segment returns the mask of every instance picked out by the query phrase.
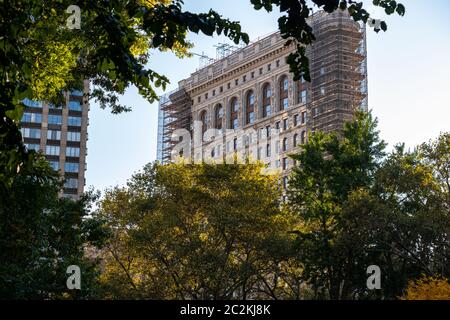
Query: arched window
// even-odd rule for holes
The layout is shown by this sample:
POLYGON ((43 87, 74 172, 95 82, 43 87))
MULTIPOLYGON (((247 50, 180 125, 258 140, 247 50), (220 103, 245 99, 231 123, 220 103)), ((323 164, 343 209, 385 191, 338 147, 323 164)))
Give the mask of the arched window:
POLYGON ((239 107, 237 98, 235 97, 233 98, 232 99, 230 105, 230 121, 229 128, 232 129, 236 129, 238 126, 238 111, 239 107))
POLYGON ((202 110, 200 114, 200 120, 202 123, 202 141, 204 138, 204 134, 207 130, 207 120, 208 122, 207 116, 207 112, 206 110, 202 110))
POLYGON ((250 90, 247 94, 246 97, 246 111, 245 124, 252 124, 254 121, 254 109, 255 99, 253 91, 250 90))
POLYGON ((298 141, 298 134, 296 134, 298 133, 294 134, 293 139, 293 147, 297 147, 298 141))
POLYGON ((289 85, 287 76, 283 76, 280 80, 280 84, 279 82, 280 88, 279 92, 280 94, 280 107, 279 105, 280 111, 285 110, 288 108, 288 89, 289 85))
POLYGON ((223 112, 223 108, 221 104, 217 104, 215 107, 215 122, 214 124, 215 128, 221 130, 222 128, 222 122, 224 113, 223 112))
POLYGON ((301 144, 304 144, 306 141, 306 131, 302 131, 301 134, 301 144))
POLYGON ((263 91, 262 104, 262 114, 263 118, 264 118, 271 115, 271 101, 272 91, 270 85, 271 84, 266 83, 263 87, 262 93, 263 91))
POLYGON ((282 149, 283 151, 287 151, 288 145, 288 140, 289 139, 285 138, 284 137, 282 145, 282 149))

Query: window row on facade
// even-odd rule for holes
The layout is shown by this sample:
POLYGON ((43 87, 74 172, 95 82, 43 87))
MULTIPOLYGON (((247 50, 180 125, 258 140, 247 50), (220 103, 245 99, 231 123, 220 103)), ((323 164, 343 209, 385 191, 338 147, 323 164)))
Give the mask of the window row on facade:
MULTIPOLYGON (((37 128, 21 128, 22 138, 40 139, 41 135, 41 129, 37 128)), ((81 138, 81 134, 80 132, 72 131, 67 131, 66 135, 66 139, 67 141, 76 142, 80 142, 81 138)), ((50 140, 61 140, 61 131, 59 130, 49 130, 51 129, 47 130, 47 139, 50 140)))
MULTIPOLYGON (((240 108, 239 100, 237 96, 232 97, 227 107, 228 113, 227 119, 225 119, 225 109, 221 103, 217 103, 213 108, 212 115, 205 109, 200 111, 198 120, 202 122, 202 129, 204 133, 209 127, 221 130, 225 120, 227 129, 235 129, 241 126, 252 124, 257 120, 256 113, 258 107, 260 111, 258 115, 259 120, 269 117, 276 112, 288 110, 289 106, 289 81, 288 76, 284 75, 279 78, 277 89, 277 96, 274 95, 274 91, 271 84, 267 82, 262 86, 261 94, 258 106, 254 89, 249 89, 244 93, 244 97, 241 121, 239 120, 240 108), (211 127, 210 125, 211 119, 213 123, 211 127), (274 107, 277 106, 277 111, 274 107)), ((297 81, 297 96, 296 103, 302 104, 307 102, 307 90, 305 81, 297 81)))
MULTIPOLYGON (((82 111, 83 109, 83 105, 81 101, 71 100, 69 100, 68 107, 69 110, 76 111, 82 111)), ((25 106, 33 108, 42 108, 43 105, 41 101, 37 101, 26 98, 21 102, 23 102, 25 106)), ((48 106, 52 109, 61 109, 61 106, 57 107, 49 102, 48 106)))
MULTIPOLYGON (((22 117, 21 121, 24 123, 42 123, 43 119, 42 114, 38 113, 29 112, 25 112, 22 117)), ((59 115, 49 114, 47 120, 48 124, 61 125, 62 125, 63 118, 62 115, 59 115)), ((82 123, 82 117, 73 116, 69 116, 68 118, 67 116, 67 125, 70 126, 76 126, 81 127, 82 123)))

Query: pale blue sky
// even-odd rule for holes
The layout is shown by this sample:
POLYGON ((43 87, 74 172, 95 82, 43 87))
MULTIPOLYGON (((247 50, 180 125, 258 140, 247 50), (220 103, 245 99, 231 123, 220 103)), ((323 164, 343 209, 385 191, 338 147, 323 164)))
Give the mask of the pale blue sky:
MULTIPOLYGON (((426 1, 402 0, 408 10, 405 17, 387 16, 388 32, 377 34, 368 29, 368 51, 369 107, 378 119, 382 138, 392 147, 395 143, 404 142, 410 147, 437 136, 441 131, 450 131, 450 0, 432 0, 426 1)), ((95 103, 91 103, 87 165, 87 187, 92 186, 101 190, 114 185, 123 185, 131 175, 156 158, 157 126, 157 103, 150 104, 139 96, 136 90, 132 89, 122 98, 122 103, 135 106, 131 113, 113 115, 107 110, 101 110, 95 103)), ((255 11, 248 0, 185 0, 186 9, 195 12, 204 12, 212 8, 231 20, 240 21, 244 31, 250 35, 250 39, 254 39, 277 30, 278 12, 269 14, 264 11, 255 11)), ((167 91, 175 89, 179 80, 187 77, 199 67, 199 57, 180 60, 170 53, 158 53, 153 56, 150 67, 172 79, 167 91)), ((190 33, 189 38, 195 45, 193 52, 205 54, 215 58, 215 44, 228 41, 222 37, 211 38, 190 33)), ((383 17, 380 10, 370 10, 376 17, 383 17)))

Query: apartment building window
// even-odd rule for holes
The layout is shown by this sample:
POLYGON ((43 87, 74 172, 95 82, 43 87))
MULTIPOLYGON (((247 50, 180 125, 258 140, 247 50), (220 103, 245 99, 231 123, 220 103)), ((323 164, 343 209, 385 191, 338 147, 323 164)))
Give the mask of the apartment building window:
POLYGON ((271 148, 270 144, 266 144, 266 157, 270 157, 271 155, 271 148))
POLYGON ((280 80, 280 110, 286 110, 288 107, 288 80, 287 76, 283 76, 280 80))
POLYGON ((30 138, 39 139, 40 137, 41 132, 40 129, 30 128, 21 128, 21 132, 23 137, 26 138, 30 138))
POLYGON ((302 131, 301 134, 301 144, 304 144, 306 141, 306 131, 302 131))
POLYGON ((205 93, 205 100, 209 99, 208 98, 208 93, 205 93))
POLYGON ((68 180, 67 178, 64 184, 64 187, 67 188, 75 189, 78 188, 78 179, 73 178, 69 178, 68 180))
POLYGON ((81 117, 75 117, 69 116, 67 122, 68 126, 81 126, 81 121, 82 121, 81 117))
POLYGON ((270 137, 270 126, 266 126, 266 136, 267 138, 270 137))
POLYGON ((314 117, 318 115, 318 108, 316 107, 312 109, 312 116, 314 117))
POLYGON ((286 176, 282 178, 282 181, 283 187, 286 191, 288 184, 288 177, 286 176))
POLYGON ((279 67, 280 65, 280 60, 277 60, 276 63, 276 67, 279 67))
POLYGON ((252 90, 251 90, 247 93, 246 98, 246 112, 245 123, 248 124, 252 124, 254 121, 254 101, 255 103, 254 94, 252 90))
POLYGON ((23 101, 22 99, 23 104, 28 107, 41 108, 42 108, 42 103, 39 101, 32 100, 27 98, 26 97, 23 101))
POLYGON ((83 96, 83 92, 80 90, 72 90, 70 94, 74 96, 83 96))
POLYGON ((326 91, 325 92, 325 88, 326 87, 322 86, 321 85, 320 90, 321 95, 325 95, 326 91))
POLYGON ((40 145, 38 144, 33 144, 25 143, 25 146, 27 150, 32 150, 39 151, 40 149, 40 145))
POLYGON ((259 75, 262 75, 263 71, 263 68, 260 68, 259 71, 259 75))
POLYGON ((60 153, 60 148, 59 146, 47 145, 46 148, 46 154, 49 155, 59 155, 60 153))
POLYGON ((307 101, 307 91, 306 89, 299 91, 299 103, 306 103, 307 101))
POLYGON ((70 162, 66 162, 64 166, 64 168, 65 172, 76 173, 80 172, 79 171, 79 165, 78 163, 70 162))
POLYGON ((270 71, 271 71, 271 64, 268 64, 267 66, 267 70, 270 71))
POLYGON ((78 101, 69 101, 69 110, 78 111, 82 111, 82 106, 80 102, 78 101))
POLYGON ((33 113, 25 112, 22 117, 22 122, 38 123, 42 122, 42 115, 38 113, 33 113))
POLYGON ((72 141, 79 142, 80 140, 80 132, 76 132, 68 131, 67 134, 67 141, 72 141))
POLYGON ((201 97, 199 95, 197 101, 198 99, 198 103, 202 102, 201 101, 201 97))
POLYGON ((279 168, 280 166, 280 160, 278 159, 276 160, 275 161, 275 168, 279 168))
POLYGON ((61 125, 62 123, 62 116, 60 115, 48 115, 48 123, 50 124, 61 125))
POLYGON ((216 129, 221 130, 222 128, 223 114, 224 114, 222 105, 221 104, 217 104, 215 107, 215 124, 214 124, 216 129))
POLYGON ((59 168, 59 161, 48 161, 53 170, 55 171, 59 170, 60 166, 59 168))
POLYGON ((272 94, 270 84, 266 83, 263 87, 263 97, 262 101, 263 109, 263 117, 266 117, 271 115, 271 98, 272 94))
POLYGON ((282 145, 282 149, 283 151, 287 151, 288 147, 288 140, 289 139, 285 138, 284 137, 282 145))
POLYGON ((255 75, 254 76, 254 72, 251 72, 251 78, 253 79, 255 75))
POLYGON ((275 129, 278 130, 280 129, 280 121, 277 121, 275 124, 275 129))
POLYGON ((296 134, 298 133, 294 134, 293 139, 293 147, 297 147, 298 139, 298 134, 296 134))
POLYGON ((61 131, 57 130, 48 130, 47 133, 47 139, 52 140, 60 140, 61 138, 61 131))
POLYGON ((200 120, 202 124, 202 140, 203 142, 205 132, 207 131, 207 112, 206 110, 202 110, 200 114, 200 120))
POLYGON ((320 70, 320 75, 324 75, 325 73, 325 67, 321 67, 320 70))
POLYGON ((231 87, 231 83, 227 83, 227 89, 230 89, 231 87))
POLYGON ((235 129, 238 128, 238 112, 239 108, 238 101, 236 97, 233 97, 230 104, 230 127, 231 129, 235 129))
POLYGON ((216 94, 215 88, 213 91, 212 89, 212 95, 215 96, 216 94))
POLYGON ((286 118, 284 119, 283 120, 283 130, 287 130, 288 128, 288 119, 286 118))
POLYGON ((73 157, 79 157, 80 153, 80 148, 76 147, 67 147, 66 150, 66 156, 73 157))
POLYGON ((282 169, 285 170, 287 169, 288 165, 288 157, 287 159, 286 157, 282 159, 282 169))
POLYGON ((243 78, 243 82, 246 82, 246 75, 244 75, 243 78))
POLYGON ((238 140, 239 139, 235 138, 233 140, 233 150, 236 152, 238 148, 238 140))
POLYGON ((219 90, 221 94, 223 91, 223 86, 220 86, 219 90))
POLYGON ((238 83, 238 79, 235 79, 235 86, 238 86, 239 82, 238 83))
POLYGON ((299 114, 295 114, 293 118, 293 125, 296 126, 299 124, 299 114))
POLYGON ((300 114, 302 115, 301 120, 302 118, 302 124, 305 124, 307 121, 307 115, 306 111, 304 111, 300 114))

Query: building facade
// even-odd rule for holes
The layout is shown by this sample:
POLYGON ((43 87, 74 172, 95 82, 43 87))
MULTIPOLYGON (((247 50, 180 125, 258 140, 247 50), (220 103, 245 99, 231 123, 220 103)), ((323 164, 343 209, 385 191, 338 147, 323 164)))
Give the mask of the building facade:
MULTIPOLYGON (((63 190, 61 190, 61 196, 78 199, 84 191, 85 181, 87 146, 88 135, 87 130, 89 120, 88 116, 89 106, 87 99, 83 99, 83 91, 73 91, 65 93, 65 105, 57 106, 51 104, 47 102, 35 101, 25 98, 24 103, 26 107, 21 122, 21 130, 25 145, 28 149, 32 149, 43 152, 54 170, 59 171, 65 179, 63 190)), ((88 83, 86 80, 84 88, 86 95, 88 94, 88 83)))
POLYGON ((285 58, 296 48, 287 45, 278 33, 274 33, 232 53, 193 73, 190 77, 179 82, 178 89, 161 98, 158 137, 158 159, 163 163, 176 160, 179 156, 196 161, 227 161, 237 155, 262 160, 270 168, 287 173, 293 164, 288 155, 294 152, 304 143, 311 132, 318 130, 328 132, 342 130, 344 123, 352 118, 356 110, 367 110, 367 79, 365 27, 353 21, 347 13, 339 11, 332 14, 321 12, 314 14, 309 21, 317 40, 306 50, 310 60, 311 82, 293 80, 285 58))

